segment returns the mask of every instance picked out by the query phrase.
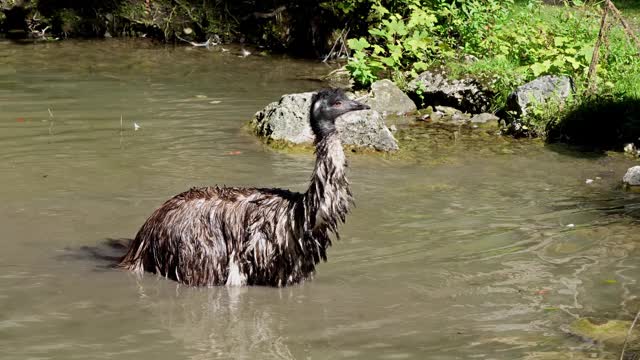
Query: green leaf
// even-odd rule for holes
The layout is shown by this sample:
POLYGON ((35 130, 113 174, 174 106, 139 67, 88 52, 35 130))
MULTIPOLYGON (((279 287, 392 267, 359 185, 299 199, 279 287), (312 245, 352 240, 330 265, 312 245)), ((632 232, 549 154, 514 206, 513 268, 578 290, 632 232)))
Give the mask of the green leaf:
POLYGON ((557 36, 558 37, 554 37, 554 45, 557 47, 562 47, 564 44, 569 42, 569 39, 565 37, 557 36))
POLYGON ((394 67, 396 63, 394 59, 395 58, 389 57, 383 57, 385 58, 380 58, 381 62, 389 67, 394 67))
POLYGON ((376 44, 377 45, 373 45, 373 54, 377 55, 382 54, 383 54, 387 51, 384 48, 376 44))
POLYGON ((530 66, 530 68, 532 71, 534 76, 539 76, 544 73, 548 71, 550 67, 550 63, 547 63, 546 61, 542 63, 535 63, 530 66))
POLYGON ((573 57, 567 57, 566 59, 571 65, 574 70, 577 70, 581 65, 581 64, 578 60, 573 57))
POLYGON ((347 41, 349 48, 355 51, 362 51, 370 46, 369 42, 364 38, 360 37, 362 38, 356 39, 350 39, 347 41))
POLYGON ((590 63, 591 61, 594 49, 594 46, 592 45, 585 45, 579 50, 579 54, 583 56, 586 59, 587 63, 590 63))
MULTIPOLYGON (((427 70, 428 66, 428 64, 422 61, 419 61, 413 64, 413 68, 417 71, 422 71, 427 70)), ((413 72, 413 69, 412 70, 413 72)))

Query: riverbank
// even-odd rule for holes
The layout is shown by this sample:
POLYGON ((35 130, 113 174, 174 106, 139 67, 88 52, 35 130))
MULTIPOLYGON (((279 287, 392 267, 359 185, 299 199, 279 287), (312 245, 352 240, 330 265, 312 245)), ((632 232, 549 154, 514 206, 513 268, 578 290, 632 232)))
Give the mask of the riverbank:
POLYGON ((233 42, 237 42, 307 57, 317 57, 329 49, 338 18, 318 4, 302 5, 294 1, 278 1, 268 4, 258 1, 244 1, 152 0, 80 1, 22 0, 0 0, 0 33, 7 37, 16 39, 27 38, 48 41, 71 38, 144 37, 168 43, 193 43, 213 45, 233 42))

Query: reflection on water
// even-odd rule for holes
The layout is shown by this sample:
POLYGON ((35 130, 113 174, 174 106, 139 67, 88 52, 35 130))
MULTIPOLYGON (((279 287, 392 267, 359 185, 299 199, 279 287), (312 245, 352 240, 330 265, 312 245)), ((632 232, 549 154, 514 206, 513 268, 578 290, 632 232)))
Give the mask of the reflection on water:
POLYGON ((268 149, 239 128, 260 108, 284 93, 311 90, 320 84, 305 80, 327 72, 326 66, 281 58, 246 57, 197 49, 155 47, 141 42, 102 41, 26 45, 0 44, 0 306, 0 346, 4 359, 51 358, 227 359, 400 359, 409 358, 454 359, 464 358, 515 359, 555 352, 610 357, 613 350, 568 335, 568 325, 578 316, 629 318, 638 308, 640 240, 637 230, 639 196, 621 191, 617 181, 632 162, 626 158, 589 156, 528 141, 513 141, 464 131, 445 133, 416 128, 404 140, 412 156, 385 157, 351 155, 351 181, 357 205, 314 281, 290 288, 192 289, 150 275, 140 278, 109 268, 109 260, 123 249, 110 247, 108 239, 132 238, 149 213, 168 197, 193 185, 218 184, 273 186, 303 190, 313 164, 312 154, 287 154, 268 149))

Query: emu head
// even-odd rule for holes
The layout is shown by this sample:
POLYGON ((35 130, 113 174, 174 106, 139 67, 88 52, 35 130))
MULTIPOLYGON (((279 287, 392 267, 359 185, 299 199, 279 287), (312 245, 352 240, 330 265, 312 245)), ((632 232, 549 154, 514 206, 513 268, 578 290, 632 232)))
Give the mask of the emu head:
POLYGON ((310 125, 317 139, 321 138, 335 131, 335 119, 348 112, 360 110, 369 109, 370 107, 359 102, 349 99, 342 89, 323 89, 316 93, 312 99, 311 106, 310 125))

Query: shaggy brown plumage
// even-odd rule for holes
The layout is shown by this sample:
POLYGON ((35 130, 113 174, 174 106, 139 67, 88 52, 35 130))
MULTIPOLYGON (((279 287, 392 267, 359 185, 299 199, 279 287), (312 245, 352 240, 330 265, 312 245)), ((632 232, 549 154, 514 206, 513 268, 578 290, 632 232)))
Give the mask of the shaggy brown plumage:
POLYGON ((284 286, 300 282, 313 276, 316 264, 321 260, 326 261, 326 250, 331 244, 331 233, 338 237, 337 227, 345 221, 352 198, 345 172, 347 166, 341 143, 335 129, 335 119, 346 112, 368 108, 364 105, 348 99, 342 91, 329 89, 318 92, 313 98, 310 121, 316 137, 316 163, 308 190, 304 194, 277 189, 220 187, 193 188, 170 199, 152 214, 139 231, 119 266, 137 273, 153 272, 188 285, 197 286, 227 285, 232 286, 257 285, 284 286))

